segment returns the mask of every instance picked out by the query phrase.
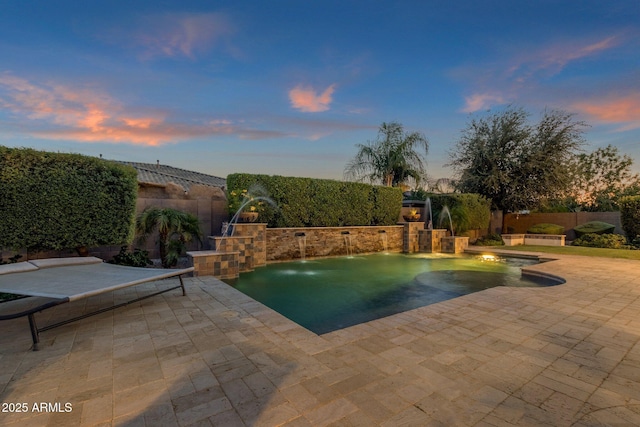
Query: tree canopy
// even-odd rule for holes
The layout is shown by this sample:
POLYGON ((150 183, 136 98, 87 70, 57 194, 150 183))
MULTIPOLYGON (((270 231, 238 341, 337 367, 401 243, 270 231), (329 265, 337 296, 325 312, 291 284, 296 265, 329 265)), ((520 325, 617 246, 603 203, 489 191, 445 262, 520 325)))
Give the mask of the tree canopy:
POLYGON ((640 175, 631 173, 631 167, 633 163, 633 159, 627 155, 621 155, 616 147, 609 145, 603 148, 599 148, 588 154, 580 154, 575 158, 572 169, 572 179, 574 183, 569 196, 581 209, 589 211, 613 211, 619 209, 619 199, 624 196, 640 194, 640 175))
POLYGON ((580 121, 575 121, 571 114, 557 110, 545 110, 539 122, 533 124, 529 122, 530 114, 521 108, 509 107, 503 111, 489 114, 485 116, 471 119, 450 155, 450 164, 456 172, 457 189, 464 192, 481 194, 491 200, 494 208, 506 211, 513 211, 536 208, 549 199, 556 198, 571 185, 570 176, 567 172, 567 168, 579 149, 584 143, 583 134, 586 124, 580 121))
POLYGON ((429 144, 427 139, 422 133, 405 131, 402 124, 395 122, 381 124, 376 141, 370 141, 365 144, 357 144, 358 150, 353 160, 348 163, 345 169, 345 178, 360 181, 368 181, 373 184, 382 184, 388 186, 399 186, 412 178, 418 183, 426 177, 426 156, 428 152, 429 144))

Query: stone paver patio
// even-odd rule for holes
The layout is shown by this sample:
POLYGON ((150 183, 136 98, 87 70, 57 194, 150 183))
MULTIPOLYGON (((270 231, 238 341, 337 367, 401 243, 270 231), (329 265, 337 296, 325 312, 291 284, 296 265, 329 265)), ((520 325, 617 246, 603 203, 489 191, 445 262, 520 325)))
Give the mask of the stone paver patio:
MULTIPOLYGON (((212 277, 186 279, 187 297, 175 291, 43 333, 41 351, 33 353, 26 318, 0 322, 0 354, 0 425, 7 426, 277 426, 485 426, 528 425, 571 426, 640 425, 640 262, 554 255, 558 259, 532 268, 567 278, 567 284, 546 288, 496 288, 320 336, 315 335, 212 277), (27 403, 27 411, 19 413, 10 404, 27 403), (33 404, 48 403, 48 411, 34 411, 33 404)), ((77 313, 154 289, 152 284, 48 310, 39 316, 41 326, 50 318, 77 313)))

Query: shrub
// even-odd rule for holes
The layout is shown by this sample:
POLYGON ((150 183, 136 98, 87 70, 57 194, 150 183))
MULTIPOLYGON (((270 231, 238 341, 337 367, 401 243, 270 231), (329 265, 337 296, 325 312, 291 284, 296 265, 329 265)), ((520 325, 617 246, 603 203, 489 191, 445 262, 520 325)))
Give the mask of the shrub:
POLYGON ((546 223, 540 223, 542 224, 537 224, 530 227, 527 231, 527 233, 532 234, 544 234, 559 235, 564 233, 564 227, 559 225, 546 223))
POLYGON ((56 250, 106 245, 127 244, 133 240, 137 192, 137 173, 133 168, 105 160, 74 154, 51 153, 29 149, 8 148, 0 146, 0 244, 0 248, 39 250, 56 250))
POLYGON ((483 236, 477 239, 474 245, 483 246, 500 246, 504 245, 504 242, 499 234, 488 234, 490 235, 483 236))
MULTIPOLYGON (((456 234, 460 234, 468 230, 478 229, 487 230, 490 220, 490 201, 483 196, 476 194, 453 193, 443 195, 439 194, 430 196, 434 227, 438 226, 438 220, 441 216, 443 208, 447 206, 450 212, 453 225, 456 234)), ((443 222, 441 226, 449 228, 447 223, 443 222)), ((427 217, 424 221, 428 221, 427 217)))
POLYGON ((631 246, 626 244, 626 239, 624 236, 617 234, 601 234, 589 233, 591 234, 586 234, 579 238, 573 241, 572 246, 579 246, 599 248, 620 249, 632 249, 631 246))
POLYGON ((609 234, 613 233, 615 229, 615 225, 600 221, 592 221, 584 224, 579 225, 574 228, 577 237, 580 237, 584 235, 593 233, 598 234, 609 234))
POLYGON ((157 232, 159 249, 162 264, 164 268, 169 268, 175 266, 186 248, 186 244, 194 239, 201 243, 201 231, 198 218, 192 214, 169 208, 161 208, 149 206, 137 217, 136 224, 136 229, 138 232, 140 241, 143 243, 150 234, 157 232))
POLYGON ((268 197, 272 199, 277 207, 264 204, 259 221, 267 223, 269 227, 352 226, 367 225, 392 225, 396 223, 400 214, 402 199, 402 191, 398 188, 380 187, 358 183, 319 179, 248 174, 232 174, 227 177, 228 191, 242 191, 256 184, 263 188, 268 197))
POLYGON ((640 196, 627 196, 619 199, 622 227, 629 241, 633 241, 640 240, 640 196))
POLYGON ((122 246, 119 253, 113 257, 112 264, 136 267, 145 267, 154 263, 150 260, 148 251, 136 248, 133 252, 128 251, 127 246, 122 246))

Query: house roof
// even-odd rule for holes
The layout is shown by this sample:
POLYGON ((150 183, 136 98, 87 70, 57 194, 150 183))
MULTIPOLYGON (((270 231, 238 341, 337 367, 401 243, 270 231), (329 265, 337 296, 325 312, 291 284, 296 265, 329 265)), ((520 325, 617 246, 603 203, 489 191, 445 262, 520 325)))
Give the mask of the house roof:
POLYGON ((171 182, 182 186, 188 192, 191 186, 195 184, 221 188, 226 186, 226 179, 219 177, 173 167, 168 165, 148 163, 117 161, 119 163, 131 166, 137 170, 138 174, 137 178, 139 183, 143 183, 159 185, 163 186, 171 182))

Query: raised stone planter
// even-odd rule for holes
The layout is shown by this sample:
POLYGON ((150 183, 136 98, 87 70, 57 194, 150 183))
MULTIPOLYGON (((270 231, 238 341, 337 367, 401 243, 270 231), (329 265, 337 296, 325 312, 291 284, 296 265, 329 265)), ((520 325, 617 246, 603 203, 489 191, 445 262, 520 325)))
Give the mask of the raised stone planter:
POLYGON ((565 246, 565 235, 532 234, 502 234, 502 238, 506 246, 527 245, 552 246, 565 246))

